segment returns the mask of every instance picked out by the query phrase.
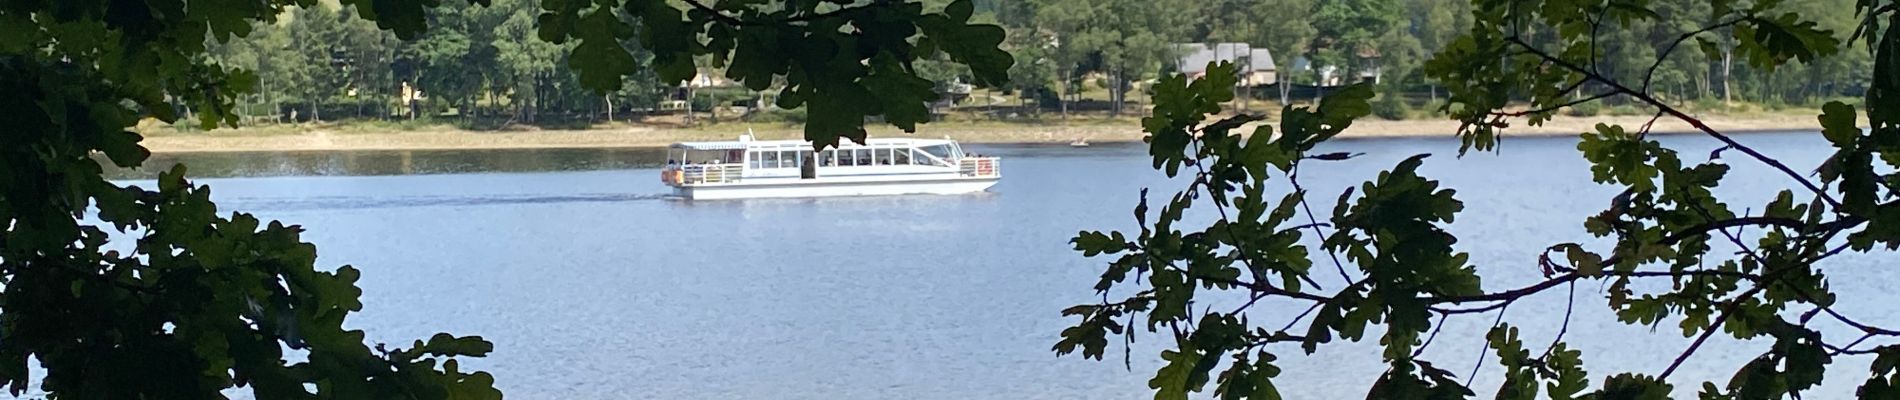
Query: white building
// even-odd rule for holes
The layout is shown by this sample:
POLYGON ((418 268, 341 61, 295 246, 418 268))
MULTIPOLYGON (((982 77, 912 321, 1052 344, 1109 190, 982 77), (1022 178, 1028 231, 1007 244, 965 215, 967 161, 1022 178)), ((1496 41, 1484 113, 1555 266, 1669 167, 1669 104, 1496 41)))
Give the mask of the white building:
POLYGON ((1264 48, 1254 48, 1248 43, 1229 43, 1197 44, 1176 44, 1175 48, 1178 55, 1175 60, 1176 70, 1186 75, 1191 79, 1197 79, 1205 75, 1207 66, 1210 62, 1221 61, 1234 63, 1240 68, 1240 79, 1238 84, 1242 86, 1255 86, 1275 83, 1278 79, 1277 67, 1269 50, 1264 48))

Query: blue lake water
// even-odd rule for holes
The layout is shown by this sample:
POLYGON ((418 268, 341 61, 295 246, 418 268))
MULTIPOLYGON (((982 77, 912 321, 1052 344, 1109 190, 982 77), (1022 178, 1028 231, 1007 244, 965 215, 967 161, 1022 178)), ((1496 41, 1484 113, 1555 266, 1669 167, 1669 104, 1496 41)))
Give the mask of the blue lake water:
MULTIPOLYGON (((1005 157, 1005 179, 990 192, 976 195, 692 202, 662 199, 652 151, 580 150, 230 154, 190 155, 158 162, 184 161, 202 174, 239 176, 205 179, 223 208, 304 225, 325 266, 350 264, 362 269, 365 309, 347 324, 398 346, 440 331, 484 336, 498 344, 493 356, 463 364, 492 372, 510 399, 660 398, 665 399, 1150 399, 1147 382, 1166 336, 1141 333, 1125 369, 1119 346, 1102 362, 1054 355, 1049 348, 1069 323, 1058 310, 1100 298, 1090 289, 1107 260, 1083 258, 1066 243, 1079 230, 1135 229, 1129 211, 1145 186, 1161 197, 1183 186, 1152 170, 1140 145, 1099 145, 1089 148, 971 145, 973 151, 1005 157)), ((1434 153, 1422 171, 1456 189, 1467 206, 1452 228, 1494 292, 1538 281, 1536 258, 1543 248, 1562 241, 1600 244, 1580 228, 1583 219, 1607 206, 1616 189, 1594 184, 1572 138, 1508 139, 1499 152, 1456 157, 1457 143, 1447 139, 1340 140, 1320 150, 1366 153, 1356 160, 1310 165, 1301 177, 1323 216, 1339 192, 1416 153, 1434 153)), ((1582 349, 1595 386, 1611 370, 1658 374, 1688 343, 1672 321, 1656 331, 1616 324, 1595 281, 1576 286, 1577 315, 1567 338, 1582 349)), ((1360 398, 1383 369, 1372 344, 1335 344, 1303 357, 1295 344, 1281 348, 1281 391, 1295 399, 1360 398)), ((1900 321, 1883 296, 1895 290, 1895 270, 1878 265, 1882 255, 1849 254, 1827 261, 1843 311, 1870 321, 1900 321)), ((1721 383, 1769 344, 1717 338, 1675 376, 1684 396, 1704 379, 1721 383)), ((1455 317, 1423 357, 1455 371, 1468 371, 1479 358, 1491 316, 1455 317)), ((1528 346, 1543 346, 1556 331, 1565 291, 1556 290, 1510 307, 1506 319, 1521 328, 1528 346)), ((1719 192, 1736 204, 1762 204, 1790 181, 1729 153, 1735 172, 1719 192)), ((1810 169, 1830 151, 1817 134, 1757 134, 1740 138, 1800 169, 1810 169)), ((1867 358, 1838 360, 1815 398, 1846 398, 1865 377, 1867 358)), ((1255 307, 1250 318, 1276 326, 1303 309, 1303 304, 1268 302, 1255 307)), ((1717 143, 1700 137, 1668 137, 1687 159, 1701 161, 1717 143)), ((1487 355, 1474 385, 1486 398, 1498 383, 1495 356, 1487 355)), ((1852 340, 1852 334, 1819 320, 1833 339, 1852 340)), ((1235 299, 1209 298, 1210 306, 1235 299)))

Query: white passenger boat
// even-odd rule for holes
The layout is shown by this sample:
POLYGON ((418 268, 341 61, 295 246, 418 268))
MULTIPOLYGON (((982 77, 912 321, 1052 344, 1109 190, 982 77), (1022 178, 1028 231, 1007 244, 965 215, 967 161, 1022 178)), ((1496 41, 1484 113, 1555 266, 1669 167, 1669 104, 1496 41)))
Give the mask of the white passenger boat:
POLYGON ((745 134, 736 141, 676 143, 669 148, 667 165, 662 172, 661 180, 673 188, 673 197, 698 200, 723 199, 928 194, 959 194, 985 191, 1000 180, 1000 158, 969 155, 954 141, 945 139, 914 139, 904 138, 870 139, 862 145, 847 140, 838 147, 815 152, 810 142, 798 140, 758 141, 745 134))

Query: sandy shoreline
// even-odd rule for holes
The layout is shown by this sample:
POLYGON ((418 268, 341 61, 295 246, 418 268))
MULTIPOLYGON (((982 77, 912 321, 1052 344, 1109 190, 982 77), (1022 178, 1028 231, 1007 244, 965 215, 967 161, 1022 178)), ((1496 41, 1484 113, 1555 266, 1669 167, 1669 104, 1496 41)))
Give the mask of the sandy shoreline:
MULTIPOLYGON (((746 124, 733 123, 706 128, 685 129, 642 126, 613 126, 582 130, 500 131, 466 131, 446 127, 416 130, 365 131, 311 127, 267 133, 242 130, 180 133, 164 129, 149 129, 143 144, 154 153, 310 151, 385 150, 530 149, 535 148, 642 148, 663 147, 675 142, 731 140, 748 129, 746 124)), ((1049 125, 1001 123, 941 122, 921 125, 915 137, 950 137, 966 143, 1037 143, 1066 144, 1080 137, 1098 143, 1139 141, 1142 136, 1137 120, 1080 120, 1066 124, 1052 120, 1049 125)), ((1448 120, 1396 120, 1360 119, 1340 137, 1346 139, 1451 136, 1457 131, 1457 122, 1448 120)), ((1814 116, 1790 113, 1747 117, 1706 116, 1705 123, 1722 132, 1802 131, 1819 129, 1814 116)), ((1606 116, 1598 117, 1558 117, 1540 126, 1513 126, 1505 131, 1507 136, 1543 136, 1574 135, 1591 130, 1596 123, 1620 124, 1632 130, 1651 120, 1645 116, 1606 116)), ((759 139, 793 139, 802 136, 797 127, 773 124, 750 127, 759 139)), ((1665 133, 1695 132, 1689 124, 1671 119, 1658 120, 1652 132, 1665 133)), ((871 129, 872 137, 902 137, 908 135, 885 125, 871 129)))

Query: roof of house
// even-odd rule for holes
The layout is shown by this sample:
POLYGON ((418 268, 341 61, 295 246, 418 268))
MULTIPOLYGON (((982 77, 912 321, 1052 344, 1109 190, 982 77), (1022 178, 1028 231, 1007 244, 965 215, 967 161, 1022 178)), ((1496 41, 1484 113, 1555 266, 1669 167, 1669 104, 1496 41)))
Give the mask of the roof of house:
POLYGON ((1264 48, 1256 48, 1251 50, 1251 56, 1249 60, 1254 71, 1277 71, 1277 65, 1269 50, 1264 48))
POLYGON ((1273 71, 1277 70, 1270 51, 1264 48, 1254 48, 1248 43, 1219 43, 1209 44, 1192 43, 1175 45, 1180 54, 1176 61, 1176 67, 1180 72, 1192 75, 1204 73, 1207 65, 1214 61, 1224 61, 1241 63, 1245 72, 1273 71))

